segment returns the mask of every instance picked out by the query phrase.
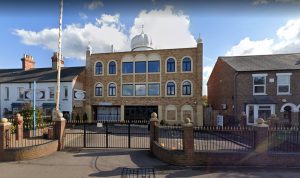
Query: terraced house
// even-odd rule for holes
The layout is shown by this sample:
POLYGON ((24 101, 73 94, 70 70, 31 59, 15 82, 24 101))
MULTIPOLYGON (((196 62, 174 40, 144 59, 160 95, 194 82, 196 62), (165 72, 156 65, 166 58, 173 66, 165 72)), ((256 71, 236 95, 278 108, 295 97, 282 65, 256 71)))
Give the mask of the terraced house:
POLYGON ((182 122, 183 118, 190 117, 197 125, 202 125, 202 104, 201 100, 202 92, 202 55, 203 45, 201 40, 198 40, 197 47, 176 49, 163 49, 157 50, 152 48, 152 41, 148 35, 143 32, 134 37, 131 42, 131 51, 121 52, 99 53, 92 53, 90 45, 86 52, 86 83, 87 81, 86 89, 87 93, 86 110, 91 118, 95 120, 112 120, 149 119, 152 112, 157 112, 160 120, 164 120, 171 124, 177 124, 182 122))
MULTIPOLYGON (((208 101, 212 108, 222 114, 226 117, 235 119, 240 118, 243 111, 247 117, 247 124, 250 125, 255 124, 257 118, 261 118, 268 119, 272 114, 276 114, 279 118, 281 123, 287 125, 299 125, 300 117, 299 113, 300 107, 300 54, 276 54, 272 55, 238 56, 233 56, 219 57, 215 65, 208 82, 208 101)), ((234 123, 234 120, 229 121, 234 123)))

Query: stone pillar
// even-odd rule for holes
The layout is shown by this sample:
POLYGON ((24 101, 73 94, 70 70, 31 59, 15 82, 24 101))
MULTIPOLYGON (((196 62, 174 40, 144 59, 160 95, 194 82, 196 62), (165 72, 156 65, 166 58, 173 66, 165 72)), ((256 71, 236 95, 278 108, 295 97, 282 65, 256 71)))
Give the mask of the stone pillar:
POLYGON ((17 140, 21 141, 23 138, 23 126, 24 120, 23 122, 23 117, 18 113, 15 118, 15 121, 17 125, 16 126, 16 140, 17 140))
POLYGON ((7 148, 9 146, 8 144, 10 140, 9 141, 10 132, 11 124, 6 118, 2 118, 0 121, 0 152, 7 148))
POLYGON ((55 139, 58 139, 58 151, 63 149, 63 144, 64 146, 63 140, 64 132, 66 124, 66 120, 63 118, 63 114, 61 113, 59 113, 57 117, 54 121, 55 121, 55 126, 54 130, 55 134, 55 139))
POLYGON ((163 117, 163 114, 162 105, 158 105, 158 119, 161 121, 163 117))
POLYGON ((152 153, 154 141, 158 141, 158 130, 157 128, 159 120, 158 121, 157 115, 154 111, 151 115, 150 124, 150 149, 152 153))
POLYGON ((204 121, 203 112, 203 105, 198 104, 197 107, 197 112, 196 119, 195 120, 198 126, 203 126, 204 122, 203 119, 204 121))
POLYGON ((183 124, 183 139, 182 137, 183 144, 183 148, 185 155, 187 159, 188 160, 192 160, 192 159, 194 155, 194 140, 193 129, 193 125, 190 121, 190 118, 186 118, 185 120, 185 124, 183 124))
POLYGON ((263 119, 259 118, 256 125, 254 125, 255 137, 255 152, 259 154, 263 154, 267 153, 268 149, 268 130, 269 126, 266 124, 265 124, 263 119))
POLYGON ((120 112, 121 116, 121 121, 124 121, 125 120, 124 115, 125 117, 125 112, 124 105, 121 105, 121 114, 120 112))

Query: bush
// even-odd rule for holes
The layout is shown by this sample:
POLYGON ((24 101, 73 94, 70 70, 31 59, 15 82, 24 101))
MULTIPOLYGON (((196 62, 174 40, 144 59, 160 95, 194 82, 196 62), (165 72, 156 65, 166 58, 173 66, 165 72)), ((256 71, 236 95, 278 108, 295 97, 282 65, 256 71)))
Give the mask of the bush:
MULTIPOLYGON (((17 113, 20 113, 22 117, 23 115, 23 122, 24 120, 23 126, 25 130, 28 130, 33 129, 33 122, 34 112, 33 108, 30 103, 26 103, 22 109, 22 110, 17 113)), ((36 108, 36 125, 42 125, 44 123, 43 118, 42 119, 43 114, 42 110, 40 108, 36 108)))

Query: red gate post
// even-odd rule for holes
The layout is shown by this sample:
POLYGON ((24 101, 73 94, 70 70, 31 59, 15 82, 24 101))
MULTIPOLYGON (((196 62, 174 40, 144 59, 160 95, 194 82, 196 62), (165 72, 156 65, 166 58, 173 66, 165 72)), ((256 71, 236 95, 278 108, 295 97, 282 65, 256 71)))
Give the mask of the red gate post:
POLYGON ((64 146, 63 140, 66 123, 66 121, 63 117, 63 114, 61 113, 60 112, 54 120, 55 122, 55 126, 54 130, 55 134, 55 139, 58 139, 58 151, 63 149, 63 144, 64 146))
POLYGON ((154 111, 151 115, 150 124, 150 148, 151 152, 153 151, 153 147, 154 141, 158 141, 158 131, 157 126, 159 121, 157 117, 157 115, 154 111))
POLYGON ((190 118, 186 118, 185 120, 185 124, 183 124, 183 139, 182 137, 183 145, 183 150, 185 154, 187 160, 185 160, 189 163, 191 163, 193 159, 194 153, 194 135, 193 133, 194 129, 193 125, 190 120, 190 118))
POLYGON ((2 118, 0 121, 0 152, 1 152, 9 146, 8 144, 10 140, 9 139, 10 133, 10 129, 12 124, 9 122, 8 121, 6 118, 2 118))
POLYGON ((263 119, 262 118, 258 118, 260 119, 257 119, 257 123, 258 124, 254 125, 255 137, 255 152, 258 154, 262 155, 262 156, 267 154, 268 148, 268 130, 269 126, 266 124, 265 124, 263 119))
POLYGON ((23 117, 18 113, 15 118, 15 121, 17 125, 16 126, 16 140, 22 141, 23 139, 23 126, 24 120, 23 122, 23 117))

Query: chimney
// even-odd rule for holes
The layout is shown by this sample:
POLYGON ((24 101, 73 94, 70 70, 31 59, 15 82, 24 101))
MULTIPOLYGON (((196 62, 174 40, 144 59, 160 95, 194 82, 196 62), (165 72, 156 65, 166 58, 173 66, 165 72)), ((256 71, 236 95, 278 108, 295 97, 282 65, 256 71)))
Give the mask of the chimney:
MULTIPOLYGON (((58 53, 56 52, 54 52, 52 58, 51 56, 52 62, 52 70, 57 70, 57 63, 59 59, 58 58, 58 53)), ((61 60, 61 65, 59 66, 64 67, 64 60, 61 60)))
POLYGON ((21 58, 22 64, 22 69, 26 71, 30 69, 35 68, 35 62, 32 56, 26 54, 25 53, 23 58, 21 58))

